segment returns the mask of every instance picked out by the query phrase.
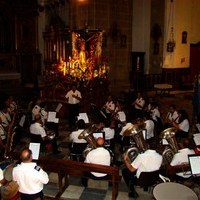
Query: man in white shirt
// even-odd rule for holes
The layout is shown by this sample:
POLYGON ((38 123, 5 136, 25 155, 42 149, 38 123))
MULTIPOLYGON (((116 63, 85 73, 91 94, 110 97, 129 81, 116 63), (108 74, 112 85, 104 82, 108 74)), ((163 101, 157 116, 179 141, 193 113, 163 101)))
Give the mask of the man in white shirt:
POLYGON ((150 148, 152 148, 145 151, 145 152, 138 155, 132 163, 130 161, 127 154, 123 154, 123 156, 124 162, 127 168, 123 169, 122 171, 122 175, 126 184, 129 188, 130 192, 129 193, 129 197, 132 197, 137 198, 138 196, 137 192, 135 190, 134 185, 135 185, 137 180, 140 176, 141 172, 150 172, 155 171, 160 169, 162 162, 162 156, 155 151, 157 150, 155 150, 157 146, 156 143, 150 143, 150 148))
POLYGON ((18 182, 19 187, 19 191, 21 195, 21 200, 28 200, 26 199, 32 200, 39 199, 43 200, 43 185, 48 183, 49 181, 48 174, 44 171, 40 167, 35 164, 37 163, 32 162, 32 153, 30 149, 26 148, 22 150, 21 154, 21 158, 22 162, 15 167, 13 169, 13 180, 18 182))
MULTIPOLYGON (((100 137, 96 140, 97 146, 98 147, 92 150, 88 153, 84 162, 89 163, 104 165, 110 166, 111 162, 111 157, 110 152, 106 149, 104 148, 105 140, 102 138, 100 137)), ((100 173, 94 172, 92 172, 88 175, 90 176, 94 179, 100 179, 104 178, 107 174, 100 173)), ((87 186, 87 179, 82 178, 82 183, 86 188, 87 186)))
POLYGON ((65 97, 67 100, 67 102, 69 106, 69 124, 70 128, 75 128, 76 121, 76 117, 79 115, 79 109, 80 101, 82 100, 82 96, 80 91, 76 89, 78 88, 77 87, 76 84, 73 84, 72 87, 72 89, 66 93, 65 97))
POLYGON ((55 136, 53 139, 48 137, 46 131, 43 126, 43 122, 40 114, 37 114, 35 117, 35 123, 31 124, 30 127, 31 142, 37 142, 42 144, 40 145, 47 146, 45 145, 50 144, 52 145, 53 153, 56 154, 60 153, 60 151, 58 151, 57 142, 55 136))

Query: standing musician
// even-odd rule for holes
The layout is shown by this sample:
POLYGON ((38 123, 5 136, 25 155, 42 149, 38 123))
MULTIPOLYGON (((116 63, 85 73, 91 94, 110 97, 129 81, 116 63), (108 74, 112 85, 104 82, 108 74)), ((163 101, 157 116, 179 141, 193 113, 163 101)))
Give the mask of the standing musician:
MULTIPOLYGON (((92 150, 88 153, 84 162, 89 163, 104 165, 110 166, 111 162, 111 156, 109 151, 104 147, 105 141, 103 138, 100 137, 96 139, 97 146, 98 147, 92 150)), ((98 180, 102 179, 108 175, 106 174, 94 172, 92 172, 88 174, 91 178, 98 180)), ((87 187, 87 179, 83 178, 82 177, 82 182, 83 186, 87 187)))
POLYGON ((126 166, 127 167, 122 170, 122 175, 124 180, 126 184, 129 188, 129 197, 137 198, 139 196, 138 195, 134 187, 134 185, 137 185, 137 180, 139 179, 141 172, 150 172, 155 171, 160 169, 162 162, 162 156, 155 151, 157 150, 155 150, 157 147, 156 141, 154 141, 150 143, 150 149, 146 150, 145 152, 138 155, 132 163, 131 162, 128 157, 128 154, 124 153, 123 155, 123 159, 126 166))
POLYGON ((24 148, 21 153, 20 157, 22 162, 15 167, 13 169, 13 180, 18 182, 19 187, 19 191, 21 195, 21 200, 34 200, 38 199, 39 200, 43 200, 43 185, 48 183, 49 181, 48 175, 44 170, 35 164, 37 163, 32 162, 32 152, 29 148, 24 148))
POLYGON ((3 126, 5 131, 7 132, 9 127, 9 125, 11 121, 11 116, 7 105, 6 104, 2 104, 4 105, 0 105, 2 106, 0 110, 0 117, 2 121, 2 126, 3 126))
POLYGON ((82 96, 80 91, 76 89, 78 88, 77 87, 75 83, 72 85, 72 89, 66 93, 65 97, 67 100, 69 107, 69 124, 70 128, 74 129, 76 122, 76 118, 79 114, 80 104, 79 106, 81 99, 82 101, 82 96))

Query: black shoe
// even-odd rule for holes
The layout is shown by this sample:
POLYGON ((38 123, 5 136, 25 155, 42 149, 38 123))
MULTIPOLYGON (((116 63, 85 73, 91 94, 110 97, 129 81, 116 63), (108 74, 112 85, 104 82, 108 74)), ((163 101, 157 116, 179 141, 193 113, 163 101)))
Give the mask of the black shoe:
POLYGON ((133 191, 129 192, 128 196, 133 198, 137 198, 139 196, 137 192, 136 191, 133 191))

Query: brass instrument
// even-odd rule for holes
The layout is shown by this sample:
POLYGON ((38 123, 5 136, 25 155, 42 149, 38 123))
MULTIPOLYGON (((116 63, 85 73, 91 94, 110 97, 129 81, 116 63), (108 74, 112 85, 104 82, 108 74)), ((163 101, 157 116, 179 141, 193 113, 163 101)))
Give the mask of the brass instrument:
POLYGON ((173 127, 169 128, 168 128, 161 132, 160 137, 162 139, 166 139, 169 144, 169 146, 165 148, 165 149, 162 154, 163 158, 163 164, 166 165, 170 164, 173 158, 174 154, 178 152, 178 145, 176 140, 175 135, 177 129, 173 127))
POLYGON ((123 135, 126 136, 132 136, 135 142, 135 146, 132 146, 125 151, 125 154, 129 154, 127 155, 131 163, 136 158, 138 154, 143 152, 147 150, 149 148, 148 145, 144 139, 142 131, 144 127, 144 123, 140 123, 138 124, 134 124, 127 129, 125 131, 123 135))
POLYGON ((8 159, 9 157, 10 159, 10 154, 12 150, 13 140, 15 133, 16 125, 15 127, 16 123, 16 120, 17 112, 14 112, 11 123, 9 125, 7 135, 6 146, 4 154, 4 158, 8 159))
POLYGON ((89 127, 83 131, 82 131, 78 137, 78 139, 84 139, 90 144, 92 148, 97 148, 97 144, 95 139, 92 133, 96 131, 97 129, 98 131, 98 128, 96 124, 93 124, 93 125, 89 127))

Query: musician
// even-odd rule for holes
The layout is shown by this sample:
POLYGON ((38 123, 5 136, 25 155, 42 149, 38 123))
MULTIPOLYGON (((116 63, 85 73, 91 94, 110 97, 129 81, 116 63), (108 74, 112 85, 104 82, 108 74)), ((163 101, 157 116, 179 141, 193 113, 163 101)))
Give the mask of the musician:
MULTIPOLYGON (((110 153, 107 149, 106 150, 104 146, 105 144, 105 140, 103 138, 100 137, 96 140, 97 146, 98 147, 92 150, 88 153, 84 162, 89 163, 105 165, 110 166, 111 162, 111 157, 110 153)), ((94 172, 92 172, 88 175, 92 178, 97 180, 102 179, 106 176, 108 175, 106 174, 94 172)), ((86 188, 87 186, 87 179, 82 178, 82 183, 86 188)))
POLYGON ((127 168, 124 168, 122 171, 122 175, 124 180, 126 184, 129 188, 129 197, 137 198, 139 196, 138 195, 134 187, 134 185, 137 185, 137 180, 140 176, 141 172, 150 172, 155 171, 160 169, 162 162, 162 156, 156 152, 157 145, 155 141, 154 141, 150 143, 150 149, 146 150, 145 152, 138 155, 133 162, 130 161, 128 157, 128 154, 124 153, 123 155, 123 159, 125 164, 127 168))
POLYGON ((153 120, 152 120, 149 112, 145 112, 143 118, 145 126, 144 129, 145 127, 145 135, 144 139, 148 139, 146 140, 153 138, 154 136, 154 131, 155 125, 153 120))
POLYGON ((178 110, 178 116, 179 114, 178 123, 176 122, 172 122, 173 128, 174 126, 177 130, 176 134, 176 138, 179 139, 183 137, 186 137, 186 139, 189 135, 189 129, 190 127, 188 115, 186 111, 184 110, 178 110))
POLYGON ((18 182, 19 187, 19 191, 21 194, 21 200, 28 200, 43 199, 43 185, 48 183, 49 181, 48 175, 44 170, 35 164, 37 163, 32 162, 32 152, 29 148, 24 148, 21 153, 20 157, 22 162, 15 167, 13 169, 13 180, 18 182))
POLYGON ((34 123, 30 125, 30 135, 32 142, 38 142, 45 146, 48 144, 50 144, 52 145, 53 153, 56 154, 60 153, 60 151, 58 151, 57 143, 56 138, 50 139, 47 134, 45 128, 43 126, 43 122, 40 114, 37 114, 35 117, 35 121, 34 123))
POLYGON ((143 97, 141 92, 138 92, 137 94, 137 98, 135 100, 132 104, 134 111, 133 109, 131 116, 132 114, 131 118, 135 119, 137 118, 141 118, 143 114, 143 110, 145 105, 145 99, 143 97))
MULTIPOLYGON (((193 154, 195 154, 195 151, 192 149, 194 148, 192 144, 188 138, 181 138, 178 144, 179 148, 178 152, 174 155, 172 160, 170 164, 170 166, 175 166, 183 164, 187 164, 189 163, 188 156, 188 155, 193 154)), ((179 177, 188 178, 188 176, 184 176, 186 175, 182 172, 178 173, 177 173, 179 180, 183 180, 179 177)))
POLYGON ((6 104, 2 104, 4 105, 0 105, 2 106, 0 110, 0 117, 2 121, 2 126, 3 126, 5 131, 7 132, 8 130, 9 125, 11 121, 11 116, 7 105, 6 104))
POLYGON ((80 91, 77 88, 76 84, 75 83, 72 85, 72 89, 68 91, 66 95, 65 96, 66 100, 67 98, 67 102, 69 106, 69 125, 72 130, 75 127, 76 123, 76 118, 79 114, 80 101, 82 100, 82 96, 80 91))
POLYGON ((165 126, 164 124, 165 128, 167 128, 171 127, 171 123, 174 122, 178 123, 178 119, 179 117, 178 113, 176 109, 176 105, 175 104, 171 104, 169 107, 169 112, 167 114, 165 121, 165 126))
POLYGON ((6 133, 2 125, 2 121, 0 117, 0 157, 3 156, 4 150, 6 146, 5 147, 6 133))
MULTIPOLYGON (((78 120, 77 125, 78 130, 74 131, 70 134, 70 141, 72 142, 71 149, 70 148, 71 153, 76 154, 82 154, 85 149, 86 148, 88 143, 87 142, 85 139, 79 139, 78 137, 81 133, 82 132, 84 131, 85 127, 85 123, 83 119, 79 119, 81 120, 78 120)), ((83 157, 82 156, 80 160, 83 161, 83 157)), ((74 157, 73 159, 75 159, 74 157)))
POLYGON ((18 108, 18 106, 15 100, 14 99, 14 98, 11 94, 6 101, 6 103, 8 106, 11 113, 15 112, 18 108))

